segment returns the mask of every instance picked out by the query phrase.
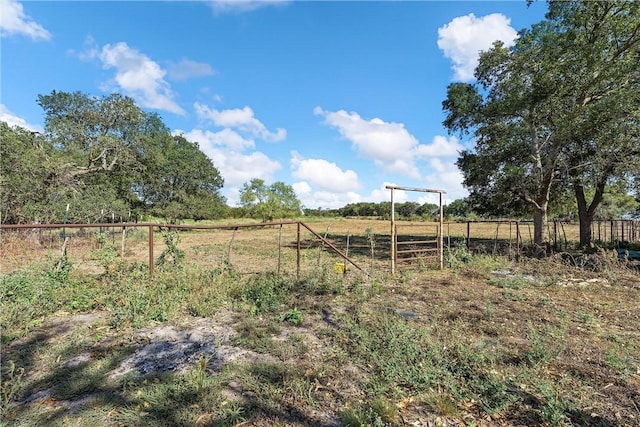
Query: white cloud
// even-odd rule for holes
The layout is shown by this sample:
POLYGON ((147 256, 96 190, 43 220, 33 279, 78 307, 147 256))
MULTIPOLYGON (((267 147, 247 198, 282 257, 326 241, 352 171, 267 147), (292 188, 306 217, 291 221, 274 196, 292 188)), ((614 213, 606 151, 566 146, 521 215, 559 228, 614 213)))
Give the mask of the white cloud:
POLYGON ((253 110, 247 106, 242 109, 238 109, 218 110, 196 102, 194 106, 199 119, 210 120, 215 126, 234 128, 260 138, 266 141, 280 141, 286 138, 287 133, 285 129, 279 128, 274 132, 270 132, 261 121, 255 118, 253 110))
MULTIPOLYGON (((365 197, 365 200, 371 202, 389 202, 391 201, 390 197, 391 191, 385 187, 388 185, 392 185, 397 186, 397 184, 392 183, 388 182, 384 182, 378 189, 374 189, 369 195, 365 197)), ((406 191, 402 190, 394 190, 394 203, 402 203, 408 201, 408 196, 406 191)))
POLYGON ((343 193, 355 190, 361 187, 357 173, 352 170, 348 170, 344 171, 334 163, 329 162, 323 159, 306 159, 294 150, 290 162, 293 177, 311 182, 315 186, 322 190, 343 193))
POLYGON ((105 69, 116 69, 116 74, 112 80, 103 84, 100 88, 105 91, 111 91, 114 87, 123 91, 125 95, 130 96, 144 107, 165 111, 184 116, 185 112, 175 101, 175 94, 171 89, 169 83, 164 79, 167 73, 159 64, 137 50, 128 46, 124 41, 114 44, 106 44, 100 49, 90 36, 85 42, 83 51, 78 53, 71 51, 70 53, 83 60, 99 59, 105 69))
MULTIPOLYGON (((435 158, 430 160, 424 179, 425 184, 429 188, 446 191, 446 194, 443 194, 443 202, 448 203, 454 200, 463 198, 468 196, 468 191, 462 186, 463 178, 462 174, 455 164, 455 160, 444 160, 435 158)), ((430 203, 438 203, 438 194, 430 194, 423 197, 430 203)))
POLYGON ((351 191, 344 193, 339 193, 328 191, 312 191, 312 190, 308 183, 304 182, 293 183, 292 186, 303 206, 314 209, 320 208, 327 209, 334 209, 339 208, 351 203, 356 203, 361 201, 361 196, 357 193, 351 191))
POLYGON ((336 129, 343 137, 352 142, 352 146, 357 150, 359 156, 369 159, 389 173, 397 173, 417 180, 421 176, 414 161, 421 156, 422 149, 416 138, 407 131, 402 123, 386 122, 378 118, 368 120, 364 119, 354 112, 348 112, 341 110, 334 112, 324 111, 319 107, 315 107, 314 114, 323 116, 326 124, 336 129))
POLYGON ((43 133, 43 127, 39 125, 34 125, 29 123, 24 119, 16 115, 9 110, 4 104, 0 104, 0 121, 5 121, 10 127, 18 126, 29 130, 35 132, 43 133))
POLYGON ((209 130, 194 129, 190 132, 186 132, 179 130, 175 131, 174 134, 181 134, 188 140, 194 142, 203 143, 215 147, 225 147, 230 150, 235 151, 242 151, 246 149, 255 147, 255 143, 253 140, 244 138, 240 135, 229 128, 225 128, 217 132, 213 132, 209 130))
POLYGON ((2 12, 0 15, 0 34, 3 36, 7 35, 20 34, 28 36, 33 40, 47 40, 51 39, 51 34, 43 27, 25 14, 22 4, 15 0, 0 0, 0 9, 2 12))
POLYGON ((210 3, 215 13, 219 14, 226 13, 238 13, 249 12, 263 7, 272 6, 279 6, 287 4, 289 0, 212 0, 210 3))
MULTIPOLYGON (((182 134, 187 140, 198 143, 201 150, 211 158, 214 164, 220 171, 225 181, 225 187, 236 187, 255 178, 261 178, 268 182, 273 180, 273 174, 282 167, 280 163, 271 159, 263 153, 258 151, 248 153, 242 152, 246 149, 255 147, 253 141, 245 139, 230 129, 224 129, 218 132, 204 131, 197 128, 189 132, 183 132, 179 130, 172 132, 176 134, 182 134)), ((226 197, 230 197, 227 192, 226 197)))
POLYGON ((510 19, 500 13, 495 13, 482 17, 477 17, 473 14, 457 17, 447 24, 438 29, 438 46, 443 52, 445 56, 453 62, 452 67, 455 73, 454 80, 471 81, 474 77, 474 71, 477 65, 480 51, 488 50, 496 40, 502 40, 506 46, 513 46, 518 32, 510 26, 510 19))
POLYGON ((177 63, 168 60, 167 72, 169 78, 180 81, 190 79, 190 78, 207 76, 215 74, 215 72, 209 64, 201 63, 187 59, 184 59, 177 63))
POLYGON ((311 194, 312 190, 310 186, 307 182, 301 181, 303 182, 294 183, 293 182, 292 187, 296 193, 299 197, 311 194))
POLYGON ((459 143, 456 137, 452 136, 448 137, 437 135, 434 138, 431 144, 425 145, 420 145, 417 150, 422 157, 448 157, 457 156, 463 148, 459 143))
POLYGON ((201 146, 202 151, 206 154, 213 160, 214 164, 220 171, 225 180, 225 185, 233 186, 237 186, 249 181, 254 178, 260 178, 268 182, 274 181, 274 173, 283 167, 279 162, 271 159, 264 153, 257 151, 246 154, 245 153, 233 152, 218 148, 206 147, 201 146))

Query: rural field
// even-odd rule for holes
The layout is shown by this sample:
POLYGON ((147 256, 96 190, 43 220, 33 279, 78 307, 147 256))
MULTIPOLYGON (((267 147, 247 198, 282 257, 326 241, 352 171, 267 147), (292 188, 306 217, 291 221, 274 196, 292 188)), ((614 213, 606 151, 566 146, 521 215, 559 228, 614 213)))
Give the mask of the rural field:
MULTIPOLYGON (((471 254, 464 245, 466 224, 445 231, 444 271, 439 270, 436 258, 418 258, 392 276, 390 269, 390 223, 385 221, 332 218, 311 220, 306 224, 325 241, 295 224, 209 230, 156 230, 153 234, 154 274, 149 271, 149 228, 76 229, 11 232, 2 229, 0 274, 2 344, 1 425, 30 426, 405 426, 640 426, 640 273, 622 262, 614 251, 601 251, 589 256, 562 253, 543 259, 509 256, 515 229, 501 225, 473 225, 476 239, 485 239, 484 249, 471 254), (329 247, 329 243, 353 262, 347 261, 329 247), (506 256, 493 255, 499 245, 506 256)), ((426 240, 434 235, 435 224, 398 223, 398 235, 426 240)))

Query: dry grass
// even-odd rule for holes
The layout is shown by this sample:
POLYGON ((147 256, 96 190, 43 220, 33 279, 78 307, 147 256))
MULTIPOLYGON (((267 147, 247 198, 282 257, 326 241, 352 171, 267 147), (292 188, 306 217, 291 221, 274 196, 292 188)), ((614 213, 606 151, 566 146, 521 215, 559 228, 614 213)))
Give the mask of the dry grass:
MULTIPOLYGON (((345 276, 332 272, 336 259, 306 232, 302 232, 302 280, 294 281, 296 227, 241 230, 181 232, 178 247, 186 253, 185 265, 159 267, 151 280, 143 267, 131 265, 147 260, 146 233, 128 233, 124 262, 117 254, 121 248, 116 234, 99 244, 91 237, 72 236, 68 251, 75 265, 69 275, 50 270, 51 262, 41 261, 48 270, 41 274, 33 267, 26 273, 3 276, 2 422, 18 425, 313 425, 640 426, 640 275, 619 265, 617 258, 598 254, 598 269, 587 270, 573 267, 562 257, 513 263, 491 256, 471 256, 458 249, 449 254, 454 269, 408 271, 391 278, 387 273, 388 255, 383 244, 389 233, 388 221, 342 220, 317 221, 310 226, 346 252, 346 236, 350 236, 349 254, 371 274, 370 278, 351 269, 345 276), (200 352, 180 353, 147 375, 114 377, 112 372, 150 348, 170 350, 178 344, 200 352), (276 270, 279 239, 282 277, 255 273, 276 270), (366 230, 376 236, 372 264, 366 230)), ((34 258, 30 245, 39 246, 57 260, 60 248, 24 239, 3 240, 3 248, 13 249, 12 268, 18 268, 22 258, 34 258)), ((154 249, 157 257, 166 247, 157 232, 154 249)))

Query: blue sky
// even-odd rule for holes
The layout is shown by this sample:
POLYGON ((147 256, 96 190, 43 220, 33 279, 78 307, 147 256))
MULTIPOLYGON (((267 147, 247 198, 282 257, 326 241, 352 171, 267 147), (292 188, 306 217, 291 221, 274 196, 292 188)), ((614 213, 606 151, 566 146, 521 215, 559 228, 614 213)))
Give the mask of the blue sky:
MULTIPOLYGON (((141 2, 35 1, 0 0, 0 120, 36 130, 43 130, 43 113, 36 101, 38 95, 58 91, 78 91, 97 96, 118 92, 132 97, 144 110, 157 112, 172 131, 198 143, 226 178, 223 192, 232 206, 238 200, 238 189, 252 178, 263 178, 267 183, 282 181, 293 186, 305 206, 332 208, 355 202, 390 200, 385 184, 446 190, 445 202, 467 196, 455 163, 459 151, 472 143, 447 134, 443 126, 442 104, 448 84, 454 81, 473 81, 473 69, 480 50, 489 48, 495 39, 511 44, 519 30, 543 19, 547 3, 537 2, 528 8, 525 1, 380 1, 376 2, 302 1, 145 1, 141 2)), ((396 201, 438 202, 435 194, 397 192, 396 201)))

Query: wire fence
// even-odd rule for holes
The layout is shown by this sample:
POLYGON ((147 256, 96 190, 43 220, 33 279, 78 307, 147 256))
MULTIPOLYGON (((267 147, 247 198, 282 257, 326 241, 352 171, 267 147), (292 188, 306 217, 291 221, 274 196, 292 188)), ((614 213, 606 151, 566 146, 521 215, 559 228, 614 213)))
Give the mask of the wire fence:
MULTIPOLYGON (((53 263, 64 255, 82 272, 100 274, 115 257, 121 262, 144 265, 152 273, 172 245, 183 251, 185 262, 207 269, 233 268, 242 275, 270 271, 280 274, 300 275, 317 274, 343 274, 350 271, 360 271, 366 274, 390 270, 391 252, 391 237, 389 222, 376 220, 337 220, 308 224, 298 221, 263 223, 212 225, 186 225, 137 223, 0 225, 0 274, 27 268, 34 264, 53 263), (174 240, 166 241, 170 234, 174 240)), ((470 252, 509 256, 521 255, 533 242, 533 224, 526 221, 503 220, 499 221, 485 221, 445 222, 442 229, 444 251, 463 247, 470 252)), ((396 232, 399 248, 396 261, 410 268, 434 268, 438 265, 439 223, 396 221, 396 232)), ((640 220, 610 220, 593 222, 592 233, 594 243, 621 246, 640 242, 640 220)), ((570 222, 550 221, 547 228, 548 247, 550 251, 566 251, 576 247, 579 237, 579 224, 570 222)))

